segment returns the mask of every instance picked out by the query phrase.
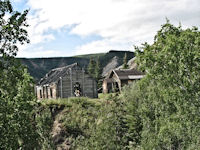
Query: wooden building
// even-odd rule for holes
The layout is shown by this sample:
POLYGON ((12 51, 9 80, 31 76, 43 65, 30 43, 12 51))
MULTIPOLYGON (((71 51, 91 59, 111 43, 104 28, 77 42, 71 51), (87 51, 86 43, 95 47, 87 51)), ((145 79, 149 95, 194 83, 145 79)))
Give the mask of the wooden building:
POLYGON ((135 69, 120 69, 116 70, 112 70, 106 77, 103 82, 103 93, 117 92, 122 90, 122 87, 125 85, 132 83, 132 82, 140 79, 143 78, 144 74, 141 72, 135 69))
POLYGON ((80 67, 77 63, 74 63, 74 64, 59 68, 52 69, 49 73, 47 73, 45 77, 42 78, 39 82, 36 87, 36 94, 38 99, 51 99, 64 98, 82 96, 94 98, 98 97, 97 88, 97 84, 95 80, 89 75, 86 73, 84 69, 80 67))

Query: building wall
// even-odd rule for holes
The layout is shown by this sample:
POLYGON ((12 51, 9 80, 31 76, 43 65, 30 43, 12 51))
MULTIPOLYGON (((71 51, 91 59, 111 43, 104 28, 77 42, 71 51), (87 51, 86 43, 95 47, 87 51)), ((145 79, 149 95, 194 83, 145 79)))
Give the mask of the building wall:
POLYGON ((36 87, 36 91, 37 99, 50 99, 63 98, 74 97, 74 86, 77 82, 78 83, 80 84, 81 92, 81 96, 89 97, 94 98, 98 98, 97 85, 96 81, 87 74, 85 73, 86 72, 79 67, 77 66, 75 67, 74 67, 70 70, 68 70, 63 77, 59 79, 57 83, 54 83, 47 86, 38 86, 36 87))
POLYGON ((56 99, 57 97, 57 85, 54 83, 52 84, 48 87, 48 98, 51 99, 56 99))
POLYGON ((103 90, 104 95, 105 94, 108 93, 111 93, 113 91, 112 86, 112 82, 111 81, 107 81, 106 78, 103 82, 102 86, 103 90))
POLYGON ((55 83, 52 84, 47 86, 48 85, 44 86, 37 86, 36 89, 36 93, 37 99, 56 99, 57 97, 57 92, 56 88, 57 88, 55 83))
POLYGON ((36 86, 36 95, 37 99, 42 99, 42 94, 41 96, 42 92, 42 87, 40 86, 36 86))
POLYGON ((98 97, 97 88, 97 86, 96 81, 87 74, 86 74, 84 70, 77 66, 68 71, 63 78, 58 81, 58 96, 59 98, 63 98, 74 97, 74 86, 77 82, 78 83, 80 84, 81 92, 81 96, 84 96, 94 98, 98 97))
POLYGON ((104 94, 108 93, 108 88, 107 84, 108 84, 106 80, 104 80, 102 85, 103 91, 104 94))
POLYGON ((87 97, 91 97, 96 98, 98 97, 97 84, 97 82, 87 74, 86 73, 83 81, 84 81, 83 87, 84 91, 83 95, 87 97))
POLYGON ((114 75, 110 78, 114 79, 112 80, 116 82, 113 82, 112 88, 116 88, 114 89, 111 90, 115 91, 119 91, 117 90, 121 91, 121 80, 119 80, 119 78, 115 75, 117 74, 112 74, 114 75), (116 86, 117 86, 118 87, 116 87, 116 86))

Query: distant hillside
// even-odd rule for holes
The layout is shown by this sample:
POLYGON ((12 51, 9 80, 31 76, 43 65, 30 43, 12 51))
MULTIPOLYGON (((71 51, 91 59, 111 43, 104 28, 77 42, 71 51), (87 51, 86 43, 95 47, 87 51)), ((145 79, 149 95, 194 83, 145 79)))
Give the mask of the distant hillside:
POLYGON ((89 61, 89 60, 91 57, 95 58, 99 58, 102 70, 112 59, 114 56, 118 57, 118 61, 120 66, 123 62, 123 58, 125 53, 127 53, 128 60, 134 57, 134 53, 129 51, 118 51, 112 50, 107 53, 92 54, 84 55, 80 55, 72 57, 63 57, 45 58, 19 58, 23 64, 27 66, 30 73, 34 78, 37 81, 53 68, 62 67, 76 62, 82 67, 87 68, 89 61))
POLYGON ((95 58, 103 56, 107 53, 95 53, 97 54, 93 54, 79 55, 73 57, 84 58, 86 58, 97 57, 95 58))

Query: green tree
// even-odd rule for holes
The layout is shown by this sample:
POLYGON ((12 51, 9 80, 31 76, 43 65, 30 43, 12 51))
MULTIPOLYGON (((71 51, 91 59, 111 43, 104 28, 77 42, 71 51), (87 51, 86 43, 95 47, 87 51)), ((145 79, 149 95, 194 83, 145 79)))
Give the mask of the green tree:
POLYGON ((98 81, 101 77, 101 71, 99 59, 98 57, 96 61, 95 72, 95 77, 98 81))
POLYGON ((90 58, 90 61, 88 65, 88 73, 94 78, 95 78, 95 74, 96 60, 95 62, 94 58, 90 58))
POLYGON ((102 81, 100 80, 101 78, 101 70, 99 58, 98 57, 96 61, 95 72, 95 78, 97 81, 98 88, 101 88, 102 86, 102 81))
MULTIPOLYGON (((135 127, 134 133, 140 133, 138 137, 141 137, 139 145, 144 149, 198 149, 200 146, 199 138, 200 140, 200 116, 197 114, 200 114, 200 105, 199 101, 200 93, 200 83, 199 85, 200 77, 200 31, 195 26, 191 29, 182 29, 181 26, 177 27, 174 26, 167 21, 158 32, 154 39, 154 43, 151 45, 145 43, 142 48, 137 48, 137 61, 140 69, 146 72, 146 76, 139 82, 137 84, 139 91, 137 98, 139 103, 136 111, 132 111, 137 117, 138 121, 141 120, 142 127, 141 132, 137 132, 135 127)), ((128 123, 130 127, 132 123, 128 123)))
POLYGON ((122 100, 124 103, 124 109, 126 113, 124 115, 124 119, 126 123, 127 133, 126 131, 125 137, 127 140, 128 142, 129 140, 127 147, 129 147, 131 149, 136 149, 139 145, 140 147, 141 136, 142 126, 142 122, 141 124, 142 119, 140 117, 139 107, 140 101, 142 94, 137 83, 133 83, 133 84, 125 86, 123 89, 122 94, 122 100))
POLYGON ((4 1, 0 0, 0 57, 0 95, 0 134, 1 138, 0 143, 0 149, 32 149, 38 147, 39 136, 36 131, 33 111, 35 103, 34 89, 33 84, 33 80, 27 72, 26 68, 23 67, 14 57, 16 56, 18 49, 17 44, 24 44, 29 42, 25 28, 28 26, 26 22, 26 16, 28 12, 27 10, 22 13, 13 10, 12 6, 9 0, 4 1))
POLYGON ((128 69, 127 58, 127 54, 125 52, 123 59, 123 69, 128 69))

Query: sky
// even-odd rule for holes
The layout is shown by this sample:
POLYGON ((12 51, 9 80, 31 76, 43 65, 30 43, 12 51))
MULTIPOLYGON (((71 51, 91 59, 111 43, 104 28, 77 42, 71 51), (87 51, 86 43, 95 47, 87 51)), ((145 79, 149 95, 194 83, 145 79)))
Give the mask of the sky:
POLYGON ((86 54, 95 53, 107 52, 110 50, 127 50, 134 51, 134 45, 140 46, 144 42, 152 43, 156 32, 160 29, 162 24, 166 23, 166 18, 168 18, 172 24, 178 26, 181 22, 182 28, 190 28, 194 26, 200 27, 200 0, 11 0, 12 3, 15 10, 22 11, 26 9, 30 9, 27 22, 30 25, 27 29, 31 43, 27 45, 19 46, 19 51, 17 57, 24 57, 28 58, 39 57, 63 57, 86 54))

